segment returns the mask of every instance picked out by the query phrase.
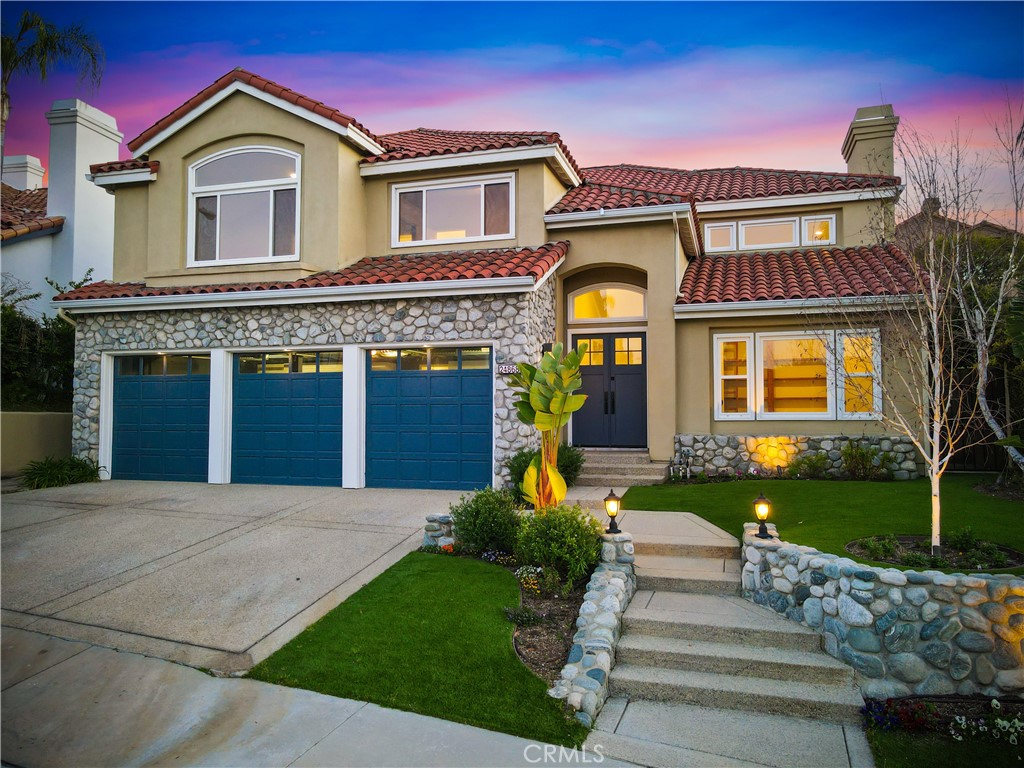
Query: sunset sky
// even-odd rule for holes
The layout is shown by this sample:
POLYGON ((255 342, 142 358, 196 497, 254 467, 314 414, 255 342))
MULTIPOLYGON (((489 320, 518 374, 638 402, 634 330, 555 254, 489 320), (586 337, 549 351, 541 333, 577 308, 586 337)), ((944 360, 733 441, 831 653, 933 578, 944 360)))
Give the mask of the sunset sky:
POLYGON ((3 2, 2 25, 8 35, 26 7, 57 23, 81 22, 104 44, 108 67, 96 92, 62 69, 42 84, 27 75, 13 78, 5 153, 48 157, 48 132, 44 114, 55 99, 77 96, 114 115, 127 141, 235 66, 241 66, 348 113, 378 134, 414 127, 559 131, 582 166, 623 162, 686 168, 745 166, 845 171, 840 146, 856 107, 891 102, 906 125, 942 138, 957 121, 981 151, 990 145, 990 121, 1004 109, 1007 97, 1024 98, 1024 3, 592 3, 311 3, 3 2))

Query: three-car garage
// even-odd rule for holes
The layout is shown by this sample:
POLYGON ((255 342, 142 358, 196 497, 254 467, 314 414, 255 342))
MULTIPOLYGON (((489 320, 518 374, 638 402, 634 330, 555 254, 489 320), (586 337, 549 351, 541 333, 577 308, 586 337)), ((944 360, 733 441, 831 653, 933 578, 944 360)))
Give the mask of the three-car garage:
POLYGON ((109 474, 116 479, 175 480, 302 485, 396 487, 472 490, 493 482, 494 383, 491 347, 437 346, 427 347, 238 351, 209 353, 124 355, 111 358, 109 474))

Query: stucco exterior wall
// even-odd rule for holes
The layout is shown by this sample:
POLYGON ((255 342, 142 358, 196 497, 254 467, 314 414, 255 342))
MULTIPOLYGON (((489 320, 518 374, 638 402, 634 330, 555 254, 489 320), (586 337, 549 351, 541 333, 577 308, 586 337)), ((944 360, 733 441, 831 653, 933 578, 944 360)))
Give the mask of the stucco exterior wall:
MULTIPOLYGON (((647 290, 647 307, 648 445, 652 459, 667 460, 673 456, 677 401, 677 348, 675 343, 676 323, 672 311, 677 291, 675 268, 675 232, 670 220, 635 224, 594 226, 550 230, 548 239, 570 239, 571 248, 558 277, 558 338, 568 342, 570 329, 565 298, 570 289, 607 282, 609 277, 621 276, 621 268, 625 267, 644 275, 647 290)), ((604 325, 573 325, 573 329, 598 329, 604 325)), ((627 324, 610 322, 608 326, 623 327, 627 324)))
POLYGON ((21 305, 26 312, 35 316, 52 315, 53 311, 49 303, 55 292, 46 282, 46 278, 53 278, 53 240, 61 234, 52 234, 6 242, 0 253, 0 271, 25 284, 25 294, 40 293, 39 297, 21 305))
POLYGON ((32 412, 3 412, 0 416, 0 475, 7 476, 17 474, 27 463, 48 457, 65 458, 71 455, 72 413, 32 412))
MULTIPOLYGON (((153 286, 200 284, 294 278, 350 263, 365 256, 365 213, 358 164, 362 156, 333 133, 245 94, 236 93, 168 138, 149 153, 149 159, 161 162, 157 180, 149 184, 144 215, 147 220, 143 242, 118 237, 115 257, 121 272, 138 258, 128 251, 144 247, 146 254, 146 270, 144 275, 122 279, 144 279, 153 286), (299 262, 186 268, 188 243, 188 165, 217 151, 249 145, 266 145, 290 150, 301 154, 299 262)), ((144 233, 135 230, 130 236, 137 237, 144 233)))

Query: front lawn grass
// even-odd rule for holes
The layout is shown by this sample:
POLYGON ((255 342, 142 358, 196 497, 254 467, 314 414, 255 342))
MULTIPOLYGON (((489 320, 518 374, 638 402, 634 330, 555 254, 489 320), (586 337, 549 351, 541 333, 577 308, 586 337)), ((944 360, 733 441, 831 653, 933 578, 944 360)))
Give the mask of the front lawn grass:
POLYGON ((1003 741, 988 739, 967 740, 960 742, 932 733, 912 733, 904 731, 884 731, 876 729, 868 729, 867 736, 877 768, 931 768, 945 765, 960 768, 990 768, 994 766, 1017 764, 1021 757, 1020 748, 1003 741))
POLYGON ((578 746, 586 736, 586 728, 563 714, 561 702, 546 696, 547 685, 519 661, 512 644, 513 625, 504 617, 503 607, 520 604, 519 586, 514 576, 501 567, 478 560, 412 552, 251 671, 250 678, 360 700, 564 746, 578 746))
MULTIPOLYGON (((745 522, 755 521, 752 502, 761 492, 773 502, 770 521, 776 524, 781 538, 785 541, 814 547, 824 552, 845 555, 845 545, 854 539, 885 534, 930 534, 930 486, 927 478, 913 481, 880 482, 813 480, 739 480, 731 482, 686 485, 678 484, 631 488, 623 498, 622 507, 626 510, 662 510, 691 512, 739 537, 745 522)), ((1024 503, 996 498, 974 490, 974 486, 986 479, 984 475, 947 475, 941 482, 942 530, 947 533, 969 525, 980 539, 1024 550, 1024 528, 1021 524, 1024 503)), ((628 531, 627 512, 622 526, 628 531)), ((1009 572, 1022 573, 1024 569, 1018 568, 1009 572)), ((863 560, 878 565, 892 565, 863 560)))

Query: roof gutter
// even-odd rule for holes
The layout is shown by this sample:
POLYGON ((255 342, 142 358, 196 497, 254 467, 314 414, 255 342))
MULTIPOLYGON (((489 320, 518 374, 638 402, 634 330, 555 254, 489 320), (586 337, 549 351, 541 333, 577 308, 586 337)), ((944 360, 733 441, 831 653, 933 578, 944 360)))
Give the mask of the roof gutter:
POLYGON ((649 206, 640 206, 622 209, 601 209, 594 211, 584 211, 555 214, 546 214, 544 218, 545 223, 550 229, 608 223, 627 223, 642 220, 672 220, 680 214, 684 214, 690 219, 691 208, 689 203, 649 206))
POLYGON ((825 314, 838 311, 868 312, 890 307, 906 306, 915 303, 916 299, 911 295, 905 296, 881 296, 777 300, 744 301, 713 303, 687 304, 674 305, 673 312, 675 319, 701 319, 727 317, 778 315, 788 315, 804 313, 815 314, 825 314))
POLYGON ((562 259, 538 281, 532 276, 429 281, 420 282, 271 290, 255 290, 162 296, 149 296, 53 301, 52 306, 65 309, 70 314, 90 314, 106 312, 142 311, 215 307, 232 307, 322 303, 338 303, 367 300, 384 300, 441 295, 446 296, 534 292, 565 259, 562 259))

